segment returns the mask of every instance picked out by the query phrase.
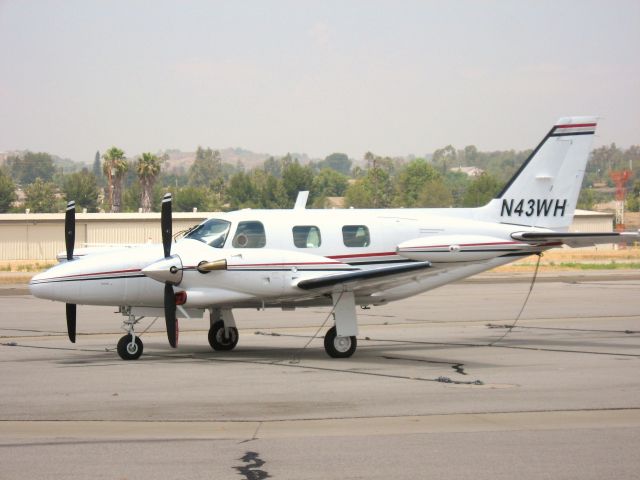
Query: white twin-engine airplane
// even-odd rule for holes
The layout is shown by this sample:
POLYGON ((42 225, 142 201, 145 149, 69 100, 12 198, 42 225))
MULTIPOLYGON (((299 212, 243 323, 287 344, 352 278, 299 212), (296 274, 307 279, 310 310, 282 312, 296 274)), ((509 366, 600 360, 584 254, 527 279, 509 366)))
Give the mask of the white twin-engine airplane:
POLYGON ((240 308, 283 308, 332 306, 335 323, 324 336, 324 348, 330 357, 350 357, 355 351, 358 331, 356 306, 380 305, 403 299, 560 245, 581 246, 638 239, 639 233, 569 233, 596 125, 596 117, 560 118, 501 192, 485 206, 479 208, 306 210, 306 195, 300 196, 293 210, 242 210, 216 215, 193 228, 180 240, 172 243, 171 194, 164 196, 161 215, 162 245, 143 245, 74 257, 75 206, 69 201, 65 226, 67 261, 33 277, 29 287, 35 297, 65 302, 69 339, 76 342, 76 304, 116 306, 125 318, 123 324, 128 333, 118 341, 118 353, 123 360, 138 359, 144 347, 133 328, 144 317, 165 315, 169 345, 178 346, 178 318, 202 317, 207 309, 210 316, 209 343, 214 350, 233 350, 239 338, 232 309, 240 308))

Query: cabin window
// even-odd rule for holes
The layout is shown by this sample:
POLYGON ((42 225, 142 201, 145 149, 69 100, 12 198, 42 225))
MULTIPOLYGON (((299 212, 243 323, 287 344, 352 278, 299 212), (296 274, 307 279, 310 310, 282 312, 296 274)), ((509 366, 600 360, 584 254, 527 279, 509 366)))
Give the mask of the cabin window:
POLYGON ((262 223, 257 221, 246 221, 239 223, 234 237, 232 242, 232 246, 238 248, 263 248, 266 244, 266 239, 264 227, 262 223))
POLYGON ((186 234, 185 237, 203 242, 214 248, 222 248, 226 240, 231 224, 227 221, 219 219, 211 219, 197 226, 191 231, 186 234))
POLYGON ((370 236, 368 227, 361 225, 347 225, 342 227, 342 232, 344 245, 348 247, 366 247, 370 245, 370 236))
POLYGON ((299 248, 318 248, 321 244, 321 236, 319 228, 315 226, 296 226, 292 229, 294 245, 299 248))

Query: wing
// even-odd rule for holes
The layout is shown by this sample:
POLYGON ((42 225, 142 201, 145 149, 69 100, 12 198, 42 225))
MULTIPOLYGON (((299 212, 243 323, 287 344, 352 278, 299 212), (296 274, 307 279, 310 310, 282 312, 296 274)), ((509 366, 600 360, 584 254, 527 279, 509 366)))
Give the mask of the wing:
POLYGON ((369 294, 381 290, 392 287, 407 281, 412 278, 418 278, 427 274, 431 266, 431 262, 413 262, 403 265, 384 267, 325 276, 302 280, 296 285, 300 288, 317 294, 333 292, 338 285, 346 290, 355 292, 359 294, 369 294))
POLYGON ((584 247, 593 246, 599 244, 622 243, 629 244, 640 241, 640 232, 604 232, 567 233, 545 232, 519 232, 511 235, 514 240, 523 241, 528 243, 537 244, 553 242, 560 242, 571 247, 584 247))

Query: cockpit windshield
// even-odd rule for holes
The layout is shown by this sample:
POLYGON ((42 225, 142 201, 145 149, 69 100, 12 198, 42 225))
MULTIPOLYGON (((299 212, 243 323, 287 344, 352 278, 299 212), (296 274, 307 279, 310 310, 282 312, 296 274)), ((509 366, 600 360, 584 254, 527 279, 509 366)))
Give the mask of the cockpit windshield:
POLYGON ((195 229, 188 233, 185 237, 203 242, 214 248, 221 248, 224 246, 230 227, 231 223, 227 221, 219 219, 211 219, 196 227, 195 229))

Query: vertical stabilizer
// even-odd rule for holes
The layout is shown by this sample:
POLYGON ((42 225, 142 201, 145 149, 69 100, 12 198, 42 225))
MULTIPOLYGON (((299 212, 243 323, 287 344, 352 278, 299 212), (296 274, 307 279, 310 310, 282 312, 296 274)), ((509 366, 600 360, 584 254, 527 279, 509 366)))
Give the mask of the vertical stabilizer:
POLYGON ((482 215, 488 220, 511 224, 549 228, 559 231, 566 231, 572 222, 597 122, 597 117, 569 117, 559 119, 499 194, 485 206, 481 207, 482 215))

